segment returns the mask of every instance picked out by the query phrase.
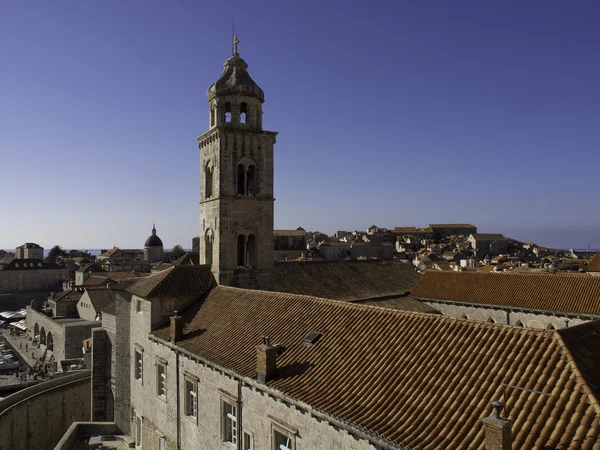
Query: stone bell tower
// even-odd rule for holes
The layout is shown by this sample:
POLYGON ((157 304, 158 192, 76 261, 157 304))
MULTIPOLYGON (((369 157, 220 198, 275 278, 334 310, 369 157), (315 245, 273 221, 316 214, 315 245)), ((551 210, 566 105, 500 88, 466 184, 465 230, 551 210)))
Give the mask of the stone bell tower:
POLYGON ((233 41, 233 54, 224 64, 224 69, 219 79, 206 91, 209 104, 209 130, 198 138, 201 155, 200 230, 200 264, 211 264, 213 273, 218 284, 255 289, 265 289, 270 287, 270 275, 273 264, 273 225, 274 209, 273 186, 273 151, 277 133, 262 130, 262 105, 264 101, 264 92, 253 80, 247 71, 248 66, 238 53, 238 37, 233 41))

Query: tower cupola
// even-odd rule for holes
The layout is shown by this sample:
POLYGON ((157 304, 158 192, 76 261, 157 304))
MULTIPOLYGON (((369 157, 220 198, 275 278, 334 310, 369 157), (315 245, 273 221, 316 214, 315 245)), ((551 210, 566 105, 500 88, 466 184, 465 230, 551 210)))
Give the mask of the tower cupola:
POLYGON ((239 39, 235 37, 233 44, 233 55, 225 61, 223 72, 216 82, 208 88, 206 96, 210 106, 210 129, 223 124, 249 129, 262 130, 262 103, 264 103, 264 92, 254 81, 247 70, 248 65, 240 56, 238 52, 239 39))

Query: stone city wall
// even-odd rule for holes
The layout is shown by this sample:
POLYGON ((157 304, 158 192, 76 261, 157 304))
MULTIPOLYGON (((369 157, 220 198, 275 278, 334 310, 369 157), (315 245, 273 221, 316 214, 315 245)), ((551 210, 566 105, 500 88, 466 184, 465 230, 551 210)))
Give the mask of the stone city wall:
POLYGON ((437 309, 444 315, 452 317, 472 319, 484 322, 490 322, 506 324, 521 324, 526 327, 539 328, 550 328, 559 329, 567 327, 567 319, 568 321, 568 327, 573 326, 593 320, 594 318, 579 317, 562 314, 554 314, 551 312, 537 311, 531 310, 525 311, 506 308, 497 308, 486 306, 476 306, 464 304, 458 304, 425 300, 420 300, 424 303, 437 309))
POLYGON ((0 450, 48 450, 53 449, 74 421, 87 421, 90 417, 90 373, 86 371, 75 374, 54 379, 20 391, 0 401, 0 450))

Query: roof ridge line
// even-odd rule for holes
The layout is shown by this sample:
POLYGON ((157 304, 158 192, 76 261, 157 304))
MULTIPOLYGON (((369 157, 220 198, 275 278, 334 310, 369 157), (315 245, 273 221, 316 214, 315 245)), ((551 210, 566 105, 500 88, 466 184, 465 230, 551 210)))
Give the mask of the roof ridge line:
POLYGON ((597 415, 600 415, 600 403, 593 392, 589 387, 586 379, 583 375, 579 369, 576 362, 572 356, 569 347, 563 339, 561 333, 560 335, 560 330, 553 331, 554 337, 558 342, 559 347, 566 350, 565 354, 566 358, 574 373, 577 378, 582 380, 581 388, 588 397, 590 397, 592 401, 590 403, 594 409, 597 415))
MULTIPOLYGON (((172 272, 175 268, 176 267, 182 267, 173 265, 172 266, 162 271, 155 274, 157 276, 163 275, 163 277, 148 293, 146 297, 146 298, 150 298, 150 297, 164 282, 167 277, 168 273, 172 272)), ((152 275, 149 277, 138 277, 141 279, 147 279, 152 277, 152 275)))
POLYGON ((508 330, 516 330, 531 333, 537 335, 549 333, 549 330, 526 327, 519 327, 510 324, 482 322, 474 319, 466 319, 417 311, 410 311, 361 303, 361 301, 351 301, 325 298, 301 294, 264 290, 243 288, 224 285, 217 285, 216 288, 223 288, 232 290, 256 292, 264 293, 272 295, 281 295, 304 298, 311 301, 326 302, 334 302, 341 305, 346 308, 363 309, 367 308, 374 309, 398 316, 414 315, 430 319, 433 318, 447 323, 454 322, 467 322, 476 324, 482 327, 501 327, 508 330))

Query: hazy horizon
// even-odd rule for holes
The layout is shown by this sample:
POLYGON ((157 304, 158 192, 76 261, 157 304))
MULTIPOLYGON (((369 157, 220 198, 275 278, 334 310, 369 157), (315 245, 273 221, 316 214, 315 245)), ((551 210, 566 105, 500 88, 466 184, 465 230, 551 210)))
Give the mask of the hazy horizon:
POLYGON ((275 149, 275 228, 318 230, 330 234, 339 229, 364 229, 374 223, 382 227, 425 226, 429 223, 474 223, 481 232, 492 232, 554 248, 600 248, 600 214, 594 168, 600 166, 600 90, 596 87, 600 78, 600 3, 545 1, 488 3, 471 0, 456 1, 359 3, 310 1, 293 3, 274 1, 207 3, 183 0, 174 4, 136 0, 92 2, 60 1, 3 2, 0 6, 0 48, 5 69, 0 76, 4 90, 0 110, 0 150, 2 169, 0 247, 9 250, 26 242, 69 248, 141 248, 154 223, 165 246, 191 247, 191 239, 199 234, 199 152, 195 138, 208 129, 207 88, 218 78, 231 51, 231 23, 234 13, 240 54, 249 65, 249 73, 265 93, 263 126, 278 133, 275 149))

